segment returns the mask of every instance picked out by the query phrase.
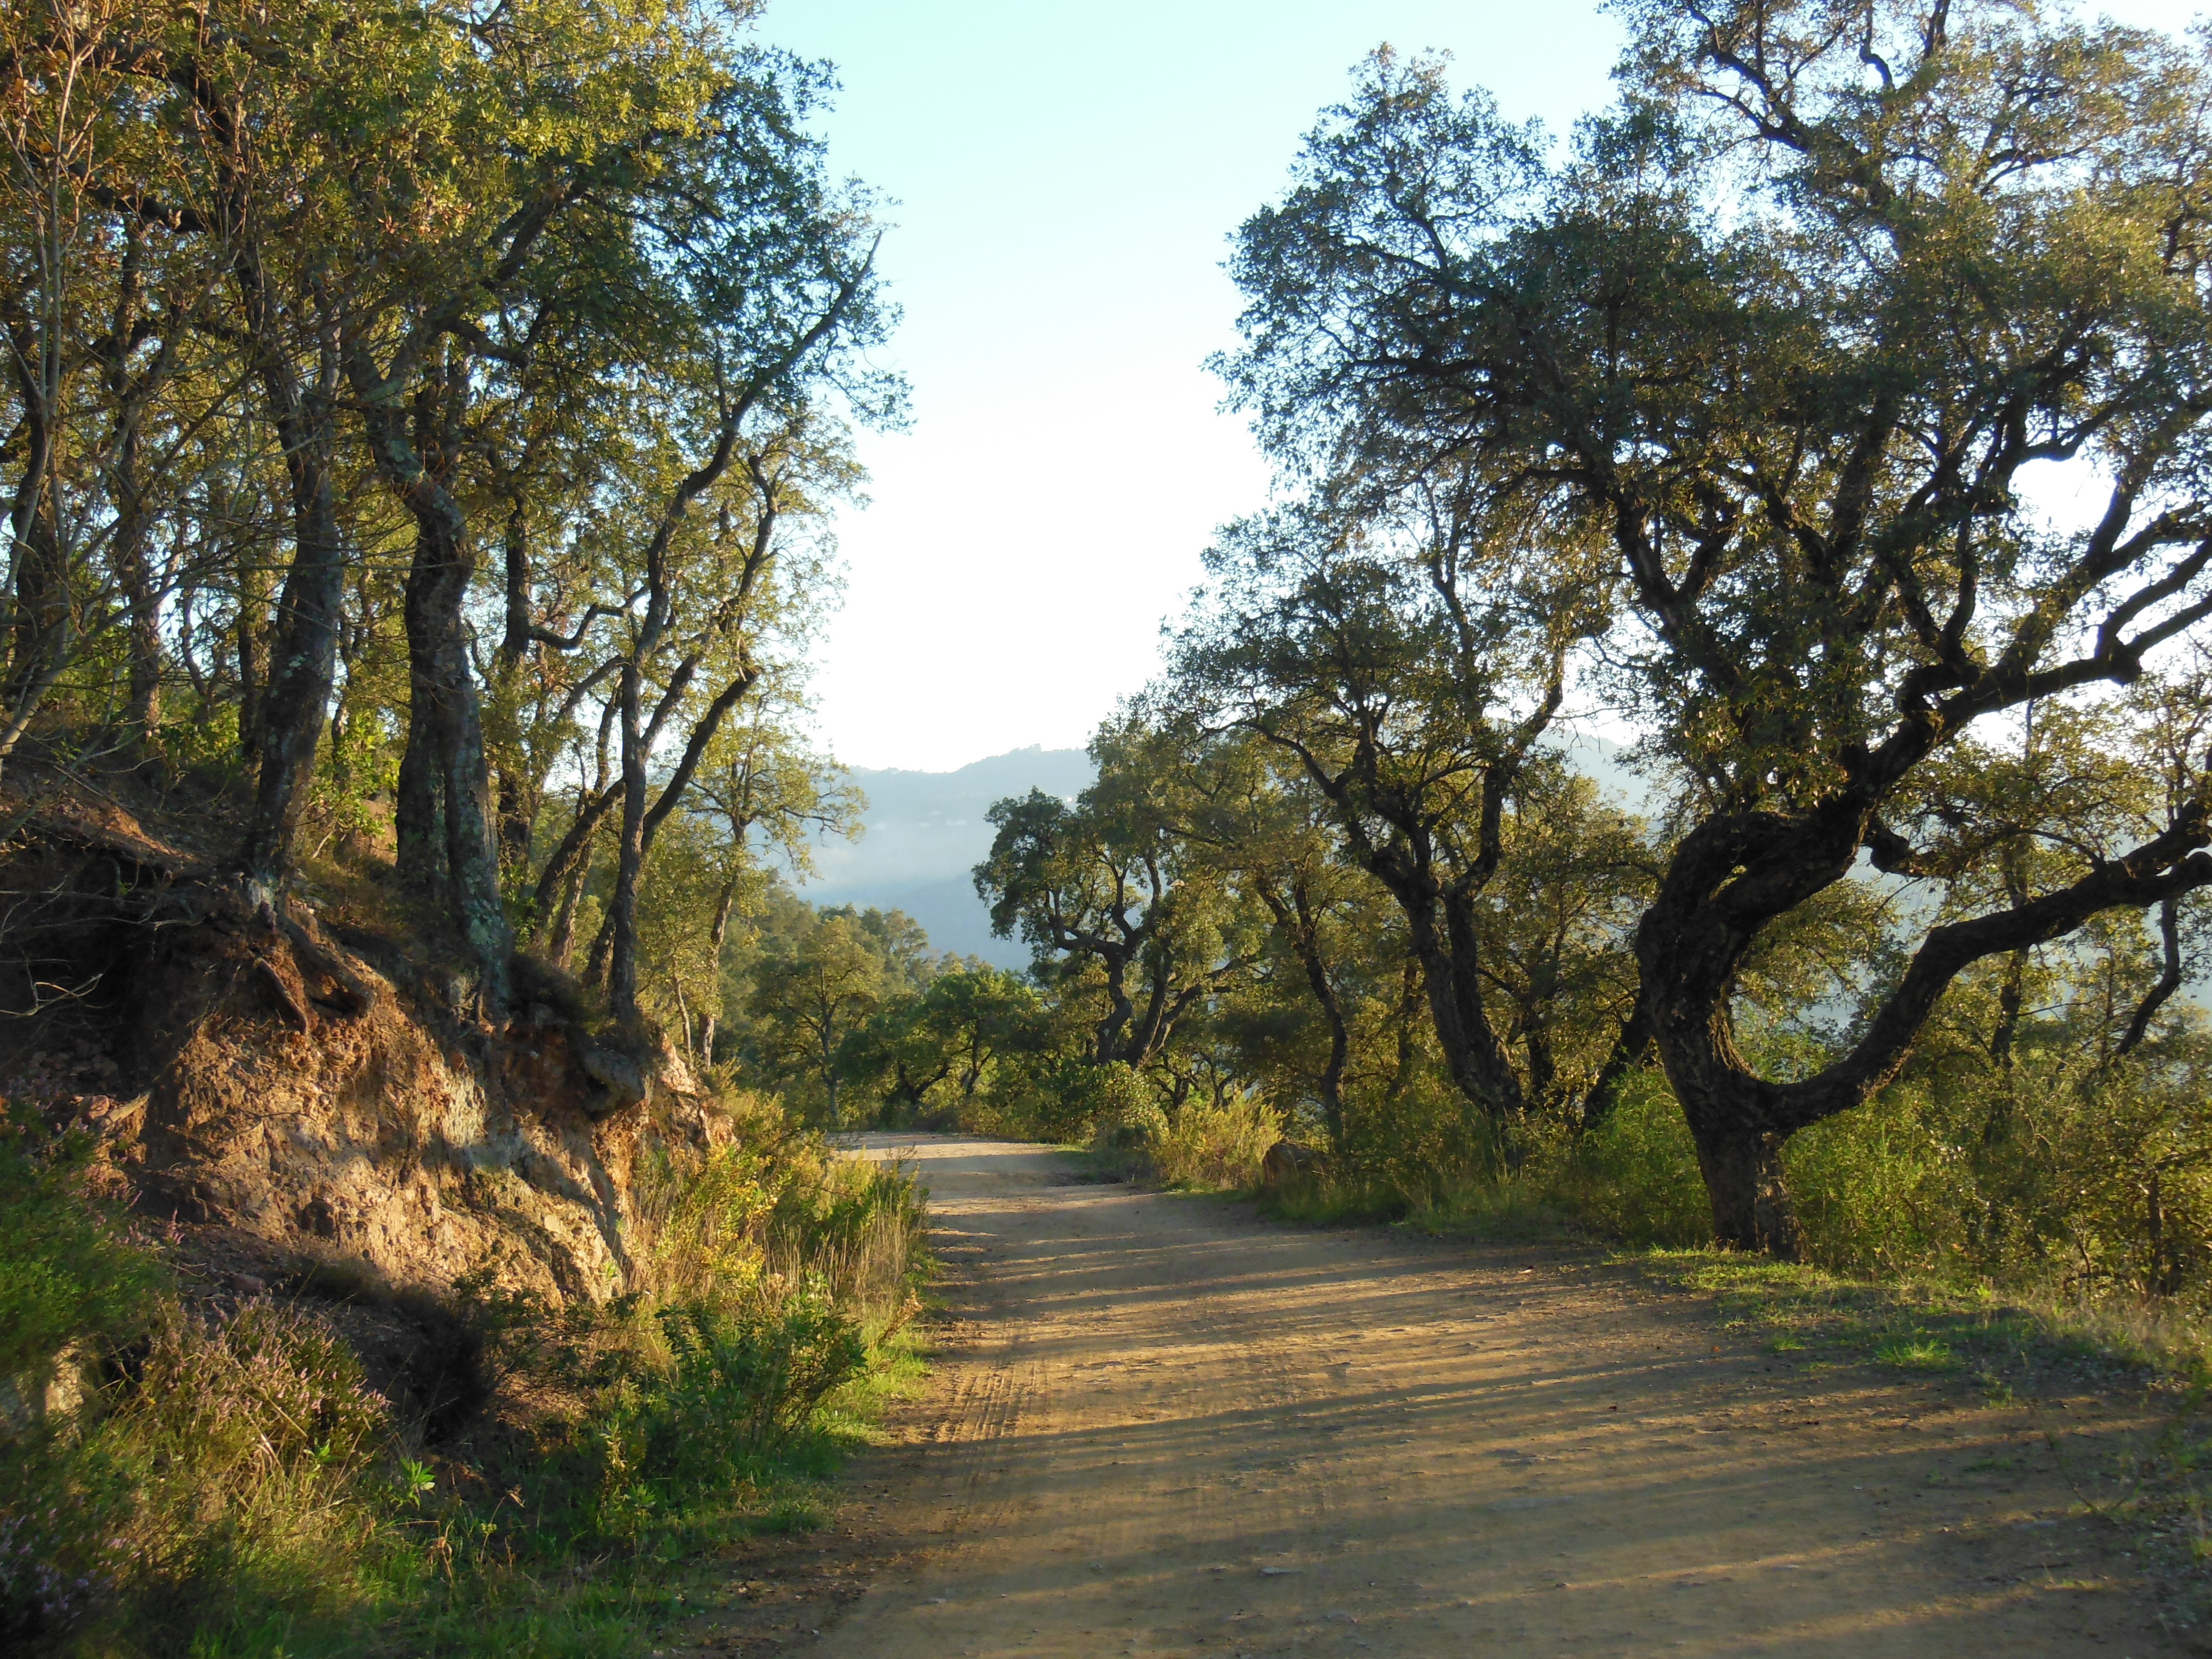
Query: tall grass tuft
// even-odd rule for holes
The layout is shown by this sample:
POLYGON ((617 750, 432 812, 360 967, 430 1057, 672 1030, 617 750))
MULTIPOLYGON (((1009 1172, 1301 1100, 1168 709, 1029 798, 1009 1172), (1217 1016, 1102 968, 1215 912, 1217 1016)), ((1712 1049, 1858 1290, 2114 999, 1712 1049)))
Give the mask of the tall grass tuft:
POLYGON ((1261 1164, 1268 1149, 1282 1136, 1279 1115, 1255 1094, 1232 1096, 1220 1103, 1193 1102, 1183 1107, 1149 1149, 1158 1178, 1170 1186, 1218 1189, 1249 1189, 1259 1184, 1261 1164))
POLYGON ((369 1595, 397 1545, 380 1511, 394 1426, 387 1403, 367 1386, 357 1357, 332 1328, 313 1316, 258 1300, 217 1325, 166 1301, 154 1309, 152 1330, 109 1363, 109 1380, 74 1407, 16 1427, 0 1461, 0 1628, 22 1644, 56 1644, 88 1630, 125 1651, 279 1611, 299 1617, 337 1613, 369 1595))

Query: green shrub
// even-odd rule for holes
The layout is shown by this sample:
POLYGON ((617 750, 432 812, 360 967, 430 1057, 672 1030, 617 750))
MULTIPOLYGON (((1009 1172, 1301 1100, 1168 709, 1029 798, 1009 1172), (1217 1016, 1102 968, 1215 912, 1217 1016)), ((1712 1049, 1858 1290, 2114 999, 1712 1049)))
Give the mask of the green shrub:
POLYGON ((43 1422, 20 1428, 0 1443, 0 1650, 30 1651, 40 1642, 62 1637, 94 1613, 111 1607, 136 1565, 131 1544, 117 1530, 131 1513, 132 1486, 127 1476, 80 1444, 62 1423, 43 1422))
POLYGON ((1863 1105, 1802 1131, 1785 1147, 1785 1172, 1810 1260, 1833 1271, 1860 1274, 1940 1273, 1954 1266, 1967 1215, 1976 1206, 1978 1185, 1965 1150, 1951 1144, 1929 1114, 1925 1095, 1910 1087, 1893 1087, 1863 1105))
POLYGON ((167 1275, 154 1252, 129 1240, 112 1215, 86 1196, 86 1176, 92 1149, 88 1142, 69 1141, 38 1147, 27 1128, 0 1124, 0 1378, 29 1390, 40 1389, 57 1356, 68 1346, 94 1346, 127 1336, 142 1327, 167 1275))
POLYGON ((140 1573, 143 1543, 123 1535, 134 1512, 136 1487, 127 1456, 119 1466, 109 1443, 85 1444, 82 1401, 60 1399, 54 1416, 44 1413, 58 1362, 73 1351, 84 1372, 155 1319, 167 1273, 154 1251, 129 1239, 110 1212, 87 1194, 89 1142, 40 1142, 33 1124, 0 1125, 0 1641, 15 1646, 62 1633, 106 1607, 140 1573))
POLYGON ((1282 1135, 1277 1113, 1256 1095, 1243 1095, 1219 1103, 1194 1102, 1185 1105, 1151 1140, 1147 1151, 1158 1178, 1172 1185, 1214 1189, 1245 1189, 1258 1185, 1264 1154, 1282 1135))
POLYGON ((1018 1091, 963 1103, 955 1117, 962 1132, 1062 1145, 1093 1144, 1104 1133, 1130 1133, 1116 1127, 1140 1121, 1153 1111, 1152 1091, 1133 1068, 1120 1062, 1099 1065, 1068 1056, 1038 1064, 1018 1091))
POLYGON ((631 1651, 642 1606, 622 1583, 733 1530, 801 1524, 812 1512, 802 1480, 830 1467, 847 1390, 915 1307, 924 1224, 921 1194, 903 1170, 835 1158, 815 1137, 787 1137, 647 1173, 630 1290, 607 1303, 560 1305, 480 1273, 457 1285, 453 1309, 477 1333, 486 1380, 526 1406, 526 1437, 495 1437, 466 1467, 416 1453, 337 1329, 313 1314, 257 1300, 221 1321, 193 1316, 162 1293, 160 1261, 118 1232, 84 1194, 78 1161, 33 1158, 25 1142, 0 1143, 0 1231, 12 1354, 47 1358, 67 1343, 108 1359, 106 1378, 73 1411, 0 1424, 0 1650, 273 1656, 392 1650, 631 1651))
POLYGON ((1150 1176, 1156 1169, 1156 1153, 1170 1132, 1168 1115, 1133 1068, 1119 1062, 1090 1068, 1080 1086, 1088 1103, 1083 1116, 1090 1125, 1089 1150, 1104 1166, 1126 1175, 1150 1176))
POLYGON ((1631 1243, 1676 1247, 1707 1243, 1711 1237, 1711 1212, 1692 1136, 1662 1073, 1652 1069, 1632 1073, 1617 1086, 1611 1109, 1595 1127, 1577 1137, 1558 1127, 1532 1152, 1528 1177, 1540 1191, 1570 1215, 1609 1237, 1631 1243))
MULTIPOLYGON (((1863 1105, 1800 1131, 1785 1146, 1785 1170, 1809 1261, 1837 1273, 1993 1285, 2076 1301, 2106 1296, 2168 1297, 2201 1311, 2212 1298, 2212 1160, 2202 1150, 2212 1139, 2212 1045, 2186 1033, 2128 1063, 2109 1064, 2026 1048, 2009 1068, 1934 1063, 1911 1071, 1863 1105)), ((1586 1225, 1626 1243, 1679 1249, 1708 1242, 1711 1223, 1693 1143, 1663 1074, 1654 1068, 1625 1080, 1604 1122, 1579 1137, 1562 1125, 1529 1127, 1530 1157, 1519 1178, 1586 1225)))
POLYGON ((1346 1186, 1367 1186, 1391 1193, 1401 1206, 1418 1206, 1433 1202, 1449 1189, 1503 1172, 1498 1152, 1489 1121, 1440 1075, 1419 1073, 1401 1091, 1365 1101, 1348 1115, 1345 1145, 1335 1162, 1338 1179, 1346 1186))
POLYGON ((921 1192, 906 1170, 878 1162, 849 1159, 831 1161, 806 1191, 806 1202, 781 1204, 771 1222, 766 1244, 771 1267, 786 1285, 817 1280, 859 1321, 871 1347, 885 1342, 919 1307, 916 1289, 929 1270, 926 1215, 921 1192))
POLYGON ((825 1284, 816 1279, 776 1304, 737 1310, 698 1303, 661 1310, 656 1315, 672 1358, 672 1373, 655 1392, 652 1406, 653 1468, 681 1475, 696 1470, 710 1477, 736 1466, 737 1460, 768 1458, 784 1449, 810 1425, 823 1401, 865 1370, 868 1349, 856 1322, 840 1309, 825 1284))
POLYGON ((641 1167, 637 1176, 640 1224, 633 1250, 632 1290, 672 1301, 748 1289, 757 1282, 765 1267, 764 1237, 778 1200, 779 1170, 750 1146, 733 1146, 678 1167, 665 1151, 641 1167))

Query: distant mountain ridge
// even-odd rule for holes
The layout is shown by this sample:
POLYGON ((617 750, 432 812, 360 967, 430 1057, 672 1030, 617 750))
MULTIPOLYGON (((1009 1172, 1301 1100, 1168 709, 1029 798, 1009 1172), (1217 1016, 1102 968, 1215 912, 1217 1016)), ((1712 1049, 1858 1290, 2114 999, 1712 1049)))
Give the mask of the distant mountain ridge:
POLYGON ((1030 747, 987 758, 948 773, 855 769, 852 779, 868 796, 862 836, 854 842, 834 838, 817 842, 817 878, 799 890, 811 903, 901 909, 923 927, 933 947, 1014 968, 1026 967, 1030 953, 1018 940, 993 938, 987 906, 975 896, 969 871, 988 854, 994 832, 986 815, 996 800, 1037 788, 1070 800, 1094 781, 1096 769, 1085 750, 1030 747))
MULTIPOLYGON (((799 890, 810 903, 901 909, 923 927, 933 947, 1016 969, 1028 965, 1030 952, 1020 941, 992 937, 988 908, 974 891, 970 872, 988 853, 994 832, 986 815, 995 801, 1036 789, 1071 800, 1095 780, 1095 767, 1085 750, 1031 747, 983 759, 949 773, 855 769, 851 775, 870 800, 859 841, 817 840, 815 854, 818 876, 799 890)), ((1592 734, 1564 734, 1562 748, 1571 765, 1594 777, 1615 802, 1634 811, 1644 807, 1648 788, 1624 763, 1619 744, 1592 734)))

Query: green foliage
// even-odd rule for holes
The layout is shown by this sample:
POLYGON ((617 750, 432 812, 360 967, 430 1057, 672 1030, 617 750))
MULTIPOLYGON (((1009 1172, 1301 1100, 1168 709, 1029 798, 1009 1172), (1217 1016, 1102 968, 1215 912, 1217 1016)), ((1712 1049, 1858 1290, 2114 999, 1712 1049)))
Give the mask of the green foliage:
POLYGON ((1445 1191, 1494 1171, 1491 1146, 1475 1108, 1432 1064, 1422 1064, 1388 1089, 1359 1101, 1351 1114, 1346 1146, 1336 1162, 1338 1177, 1350 1184, 1371 1186, 1395 1195, 1395 1202, 1411 1206, 1426 1204, 1445 1191))
POLYGON ((1014 975, 974 960, 957 964, 949 957, 934 973, 888 997, 865 1025, 845 1039, 838 1062, 847 1079, 876 1093, 882 1121, 939 1125, 983 1109, 1011 1085, 1017 1092, 1028 1079, 1023 1062, 1042 1045, 1046 1011, 1036 988, 1014 975))
POLYGON ((668 1160, 642 1184, 635 1283, 609 1303, 556 1305, 479 1273, 455 1286, 454 1307, 482 1342, 482 1375, 500 1401, 530 1401, 528 1434, 492 1435, 475 1464, 425 1450, 364 1382, 360 1361, 334 1326, 307 1310, 253 1300, 224 1318, 192 1315, 166 1296, 152 1256, 107 1231, 66 1166, 33 1162, 14 1146, 0 1227, 11 1249, 7 1285, 38 1285, 43 1330, 114 1361, 77 1403, 0 1428, 0 1630, 15 1650, 332 1656, 391 1641, 412 1650, 629 1653, 656 1624, 683 1614, 668 1576, 706 1543, 744 1530, 805 1523, 810 1482, 830 1472, 878 1391, 901 1376, 900 1343, 926 1264, 921 1195, 902 1170, 842 1160, 753 1105, 740 1118, 759 1139, 687 1165, 668 1160), (64 1258, 37 1274, 12 1272, 27 1244, 64 1258))
POLYGON ((21 1635, 57 1640, 82 1626, 134 1645, 240 1629, 280 1612, 292 1618, 338 1617, 373 1594, 398 1543, 382 1521, 379 1476, 392 1430, 387 1403, 366 1387, 358 1358, 329 1326, 309 1315, 256 1302, 218 1326, 163 1306, 125 1376, 109 1383, 78 1410, 18 1429, 0 1492, 0 1523, 15 1548, 0 1569, 0 1597, 21 1635))
POLYGON ((2208 1179, 2204 1079, 2212 1074, 2206 1036, 2192 1021, 2172 1032, 2159 1054, 2104 1066, 2043 1032, 2022 1043, 2008 1066, 1968 1072, 1957 1054, 1933 1054, 1862 1110, 1818 1126, 1792 1140, 1790 1166, 1814 1259, 1840 1271, 1976 1279, 2021 1287, 2050 1281, 2068 1295, 2167 1296, 2204 1305, 2201 1264, 2212 1260, 2212 1179, 2208 1179))
POLYGON ((1033 948, 1032 973, 1068 1004, 1089 1005, 1094 1014, 1078 1053, 1095 1063, 1146 1066, 1163 1055, 1187 1012, 1232 976, 1256 947, 1259 920, 1182 820, 1189 804, 1177 764, 1175 738, 1128 716, 1103 726, 1091 747, 1100 763, 1098 780, 1072 805, 1038 790, 995 803, 988 815, 995 832, 989 855, 973 871, 977 893, 989 902, 994 933, 1019 937, 1033 948))
POLYGON ((22 1389, 44 1386, 44 1374, 64 1348, 78 1344, 97 1352, 139 1328, 167 1277, 157 1258, 124 1235, 115 1219, 86 1198, 85 1185, 92 1149, 88 1144, 64 1142, 37 1148, 30 1128, 0 1124, 0 1378, 22 1389))
POLYGON ((1703 1243, 1711 1237, 1711 1214, 1692 1137, 1662 1074, 1644 1070, 1632 1074, 1617 1085, 1610 1111, 1598 1125, 1583 1135, 1558 1135, 1534 1158, 1535 1179, 1555 1203, 1608 1237, 1643 1245, 1686 1246, 1703 1243))
POLYGON ((1074 1121, 1087 1122, 1097 1146, 1108 1152, 1142 1152, 1164 1139, 1169 1130, 1169 1117, 1136 1068, 1124 1061, 1111 1061, 1070 1072, 1067 1085, 1072 1095, 1066 1107, 1074 1121))
POLYGON ((738 1074, 759 1089, 777 1091, 786 1105, 809 1120, 833 1127, 919 1108, 939 1086, 957 1077, 970 1093, 983 1082, 1004 1034, 988 994, 978 996, 975 977, 994 971, 933 954, 921 929, 900 911, 817 909, 780 888, 768 896, 750 936, 725 963, 723 1000, 738 1074), (957 974, 959 982, 932 995, 939 976, 957 974))
MULTIPOLYGON (((2208 181, 2203 55, 2181 40, 2070 12, 1880 2, 1851 34, 1810 0, 1723 9, 1636 0, 1615 103, 1556 149, 1449 79, 1446 62, 1377 51, 1307 137, 1284 193, 1244 224, 1231 267, 1246 297, 1243 349, 1217 363, 1279 465, 1279 507, 1226 532, 1170 690, 1200 730, 1237 725, 1290 748, 1339 810, 1343 859, 1370 869, 1406 905, 1452 1079, 1509 1129, 1524 1101, 1656 1043, 1699 1148, 1717 1229, 1732 1245, 1788 1252, 1805 1224, 1863 1256, 1938 1248, 1914 1135, 1851 1131, 1785 1154, 1792 1135, 1863 1110, 1904 1066, 1953 981, 1985 962, 2014 970, 1984 1040, 1997 1060, 2016 1036, 2027 959, 2060 942, 2119 966, 2102 933, 2158 907, 2168 970, 2102 1011, 2113 1050, 2133 1047, 2183 974, 2179 907, 2207 885, 2207 567, 2190 514, 2212 500, 2207 305, 2191 203, 2208 181), (1547 895, 1511 898, 1533 939, 1483 939, 1469 911, 1503 894, 1500 798, 1566 698, 1578 656, 1636 728, 1662 833, 1604 861, 1630 909, 1642 984, 1605 992, 1605 953, 1547 949, 1547 895), (2032 481, 2060 454, 2092 479, 2094 531, 2045 514, 2032 481), (1547 981, 1569 1002, 1613 1002, 1555 1074, 1547 981), (1789 1165, 1875 1214, 1791 1218, 1789 1165)), ((2166 1165, 2147 1188, 2138 1236, 2165 1250, 2166 1165)))
POLYGON ((1166 1185, 1204 1190, 1250 1190, 1258 1185, 1264 1154, 1282 1137, 1279 1115, 1257 1095, 1234 1095, 1218 1103, 1200 1100, 1186 1103, 1144 1149, 1154 1176, 1166 1185))
POLYGON ((774 1306, 734 1310, 697 1302, 661 1310, 656 1315, 671 1354, 673 1370, 665 1386, 647 1399, 642 1413, 651 1467, 696 1480, 700 1460, 709 1460, 708 1479, 723 1479, 733 1451, 739 1458, 774 1456, 811 1425, 823 1402, 865 1369, 868 1349, 858 1326, 817 1279, 783 1297, 774 1306))
POLYGON ((1087 1143, 1096 1130, 1099 1102, 1091 1066, 1082 1059, 1064 1054, 1035 1056, 1035 1062, 1018 1070, 990 1096, 963 1106, 957 1123, 966 1132, 1036 1140, 1058 1146, 1087 1143))

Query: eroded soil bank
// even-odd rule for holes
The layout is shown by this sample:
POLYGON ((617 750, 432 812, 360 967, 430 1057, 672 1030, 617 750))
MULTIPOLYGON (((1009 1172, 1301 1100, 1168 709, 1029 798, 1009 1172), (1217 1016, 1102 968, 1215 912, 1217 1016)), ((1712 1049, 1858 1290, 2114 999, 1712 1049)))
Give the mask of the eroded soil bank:
POLYGON ((943 1656, 1607 1654, 1939 1656, 2191 1653, 2191 1632, 2166 1629, 2117 1529, 2083 1516, 2074 1485, 2102 1464, 2118 1412, 1990 1407, 1970 1385, 1852 1368, 1820 1372, 1714 1332, 1692 1301, 1650 1291, 1571 1255, 1275 1227, 1230 1204, 1072 1182, 1073 1161, 1031 1146, 945 1138, 869 1139, 871 1155, 913 1157, 933 1194, 939 1249, 956 1268, 959 1334, 905 1437, 858 1467, 854 1528, 877 1539, 884 1565, 857 1597, 851 1581, 706 1638, 728 1652, 810 1650, 848 1659, 939 1659, 943 1656))

